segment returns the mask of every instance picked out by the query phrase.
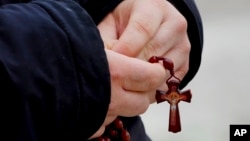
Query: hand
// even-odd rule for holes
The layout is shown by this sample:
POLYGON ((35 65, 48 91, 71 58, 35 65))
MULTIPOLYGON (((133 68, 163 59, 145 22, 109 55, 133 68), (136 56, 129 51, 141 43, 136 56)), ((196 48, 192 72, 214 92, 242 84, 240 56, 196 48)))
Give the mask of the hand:
POLYGON ((111 78, 111 100, 105 121, 98 131, 90 138, 98 137, 102 135, 104 131, 106 126, 112 122, 117 116, 122 116, 129 117, 138 115, 145 112, 148 107, 153 100, 154 102, 155 93, 156 89, 165 81, 167 74, 163 66, 157 63, 153 64, 148 62, 143 61, 139 59, 126 56, 115 52, 111 50, 106 49, 107 59, 108 59, 111 78))
POLYGON ((167 57, 173 61, 175 66, 175 75, 181 79, 183 78, 188 70, 189 57, 190 45, 187 34, 187 23, 183 16, 178 12, 176 8, 171 5, 172 4, 165 0, 125 0, 117 6, 114 11, 109 14, 98 26, 99 30, 104 41, 108 48, 125 55, 133 57, 137 57, 147 61, 152 55, 167 57))

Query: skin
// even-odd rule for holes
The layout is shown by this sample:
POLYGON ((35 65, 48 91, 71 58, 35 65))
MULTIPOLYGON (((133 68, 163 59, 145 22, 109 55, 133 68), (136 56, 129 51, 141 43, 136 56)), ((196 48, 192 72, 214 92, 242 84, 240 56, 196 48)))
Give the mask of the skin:
POLYGON ((105 45, 111 76, 111 86, 112 90, 111 95, 111 101, 105 122, 103 124, 100 128, 91 138, 99 137, 103 134, 105 127, 109 124, 118 116, 124 116, 129 117, 138 115, 144 113, 151 103, 155 102, 154 98, 156 89, 167 90, 165 83, 165 81, 170 75, 163 67, 160 63, 150 64, 147 60, 152 56, 161 56, 169 58, 173 61, 175 74, 178 78, 182 79, 188 70, 190 44, 187 33, 187 23, 185 19, 172 4, 165 0, 124 0, 98 25, 99 30, 105 45))
POLYGON ((117 6, 117 8, 106 17, 98 26, 100 30, 101 35, 107 47, 110 49, 125 55, 139 58, 146 61, 152 56, 162 56, 167 57, 173 61, 175 65, 175 74, 181 79, 184 77, 188 69, 190 46, 190 44, 187 33, 187 23, 185 19, 179 12, 172 4, 165 0, 125 0, 117 6))
POLYGON ((167 75, 167 73, 162 65, 155 63, 153 64, 136 58, 130 57, 123 55, 111 50, 106 49, 107 59, 108 59, 111 77, 111 100, 107 114, 106 118, 103 124, 100 128, 90 139, 98 137, 102 135, 104 131, 106 126, 112 122, 118 115, 121 116, 131 117, 132 116, 138 115, 145 112, 151 102, 151 97, 154 97, 156 89, 164 82, 167 75))

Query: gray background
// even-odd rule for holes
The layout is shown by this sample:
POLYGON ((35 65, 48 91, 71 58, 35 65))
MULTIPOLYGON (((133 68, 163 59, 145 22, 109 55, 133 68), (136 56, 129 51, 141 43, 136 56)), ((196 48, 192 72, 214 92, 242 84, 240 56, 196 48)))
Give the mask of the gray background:
POLYGON ((204 31, 204 44, 203 57, 201 67, 198 73, 185 89, 191 89, 193 94, 192 102, 190 103, 180 102, 179 107, 181 116, 182 128, 182 132, 175 134, 168 132, 168 122, 169 106, 166 102, 159 105, 155 104, 151 105, 146 113, 142 115, 148 134, 152 137, 153 141, 229 141, 229 124, 250 124, 250 73, 250 0, 196 0, 197 5, 200 10, 203 21, 204 31))

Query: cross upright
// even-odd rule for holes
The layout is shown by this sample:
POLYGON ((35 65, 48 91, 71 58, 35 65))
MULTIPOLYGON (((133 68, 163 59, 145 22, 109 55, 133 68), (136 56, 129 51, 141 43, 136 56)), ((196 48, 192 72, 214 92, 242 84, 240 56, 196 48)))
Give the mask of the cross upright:
POLYGON ((188 90, 181 92, 179 91, 179 87, 180 81, 175 79, 170 79, 170 80, 166 82, 169 88, 167 92, 159 90, 156 91, 156 99, 157 103, 160 103, 166 101, 170 104, 169 123, 169 129, 167 129, 171 132, 176 133, 180 131, 181 131, 181 126, 180 117, 179 113, 178 104, 180 101, 191 102, 191 99, 192 95, 190 90, 188 90))

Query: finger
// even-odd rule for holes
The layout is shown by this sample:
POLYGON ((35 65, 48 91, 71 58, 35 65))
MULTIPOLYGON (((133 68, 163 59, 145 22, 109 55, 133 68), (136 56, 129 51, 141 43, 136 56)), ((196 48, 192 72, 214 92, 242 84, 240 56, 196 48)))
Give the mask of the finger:
POLYGON ((167 76, 167 72, 166 71, 162 65, 157 63, 150 63, 143 61, 135 59, 131 59, 133 60, 137 60, 130 64, 131 65, 127 71, 128 75, 129 74, 124 80, 123 78, 122 86, 124 90, 133 91, 143 92, 152 90, 157 88, 161 84, 163 83, 167 76))
POLYGON ((123 68, 126 73, 126 75, 122 80, 121 84, 123 89, 129 91, 134 91, 143 92, 152 90, 157 88, 161 84, 163 83, 166 78, 167 74, 166 70, 164 68, 161 64, 155 63, 150 63, 136 58, 126 57, 125 55, 126 60, 124 60, 124 68, 123 68), (126 61, 126 65, 125 63, 126 61))
POLYGON ((154 35, 157 29, 161 23, 162 21, 163 15, 161 11, 154 5, 147 5, 147 3, 144 4, 146 5, 142 5, 135 9, 132 14, 127 25, 127 26, 120 36, 119 39, 118 43, 115 45, 113 49, 118 52, 126 55, 134 57, 138 55, 138 54, 143 48, 146 44, 154 35))
POLYGON ((165 10, 164 19, 160 27, 157 31, 153 38, 149 41, 145 47, 142 52, 140 52, 139 58, 146 60, 147 60, 152 56, 163 56, 170 49, 183 41, 183 38, 186 38, 187 32, 187 23, 184 17, 170 4, 166 0, 165 6, 166 6, 165 10))
POLYGON ((111 98, 115 101, 111 101, 110 108, 109 110, 113 113, 117 114, 117 115, 126 117, 130 117, 142 114, 143 113, 147 110, 149 106, 152 102, 154 98, 155 94, 155 90, 146 92, 138 92, 122 90, 120 92, 119 90, 119 95, 117 95, 117 98, 111 98))
POLYGON ((140 59, 147 60, 152 56, 161 56, 166 57, 172 60, 174 64, 174 70, 176 74, 180 79, 185 75, 188 68, 189 57, 190 49, 190 43, 185 28, 181 29, 170 29, 171 25, 165 25, 167 26, 163 26, 155 36, 146 46, 139 56, 138 56, 140 59), (179 30, 179 32, 176 31, 179 30))
POLYGON ((184 43, 178 46, 180 47, 176 47, 170 50, 165 56, 173 61, 174 65, 174 70, 175 74, 176 78, 177 76, 181 81, 186 74, 189 68, 189 58, 190 48, 190 43, 188 39, 186 39, 186 42, 182 42, 184 43))
POLYGON ((177 34, 175 30, 174 31, 175 26, 171 26, 169 23, 165 23, 161 25, 161 26, 155 35, 145 46, 138 56, 138 58, 145 60, 147 60, 152 56, 161 56, 165 55, 167 51, 171 49, 176 42, 179 35, 179 33, 177 34))
POLYGON ((148 91, 156 88, 162 83, 163 83, 167 75, 167 73, 163 66, 157 63, 152 63, 154 64, 139 59, 126 56, 118 53, 111 50, 106 50, 107 54, 108 53, 107 57, 109 62, 109 66, 111 77, 112 82, 115 83, 119 84, 123 89, 130 91, 139 91, 143 92, 144 91, 148 91))

